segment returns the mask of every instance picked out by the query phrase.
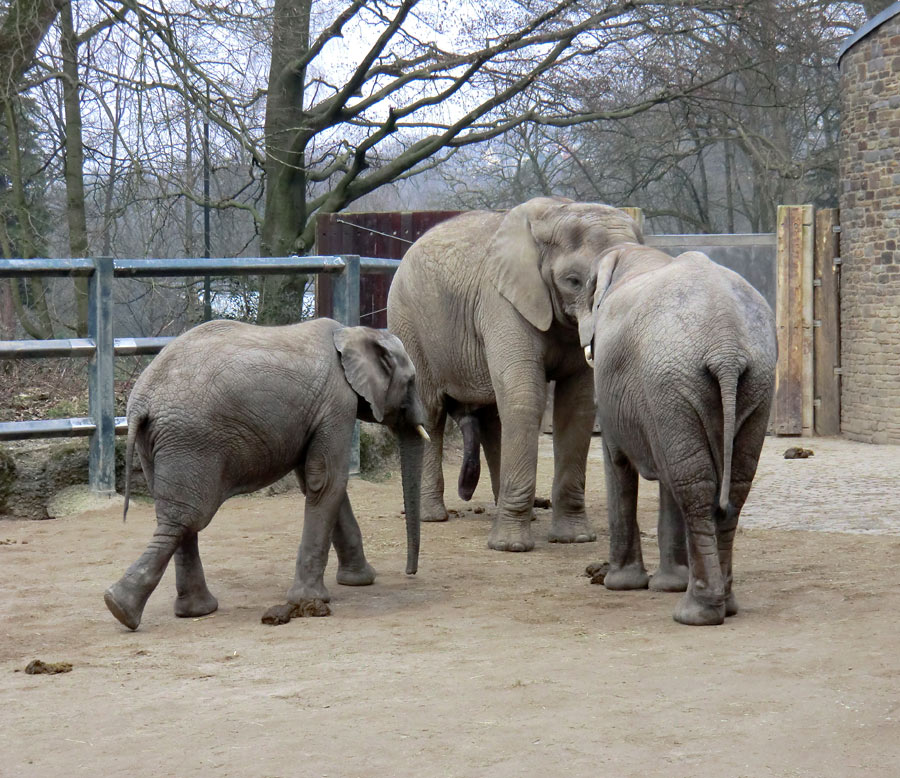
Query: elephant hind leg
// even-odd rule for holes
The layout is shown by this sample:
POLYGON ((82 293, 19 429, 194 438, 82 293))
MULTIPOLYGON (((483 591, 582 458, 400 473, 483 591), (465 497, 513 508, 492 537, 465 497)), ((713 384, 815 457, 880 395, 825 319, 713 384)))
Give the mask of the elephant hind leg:
POLYGON ((172 556, 181 545, 186 529, 180 525, 159 522, 155 530, 152 539, 139 559, 130 566, 121 579, 107 589, 104 595, 104 601, 111 613, 124 625, 132 630, 136 630, 141 622, 142 614, 147 601, 161 579, 172 556))
POLYGON ((218 609, 218 602, 207 586, 198 547, 198 532, 186 530, 179 546, 175 551, 176 581, 176 590, 177 594, 174 606, 175 615, 179 617, 197 617, 207 615, 218 609))
POLYGON ((674 614, 675 620, 686 625, 698 626, 722 624, 727 613, 725 577, 720 561, 721 527, 721 511, 716 503, 717 485, 713 472, 684 486, 673 485, 672 492, 685 519, 687 544, 690 572, 688 585, 684 595, 677 605, 674 614))
POLYGON ((496 404, 481 409, 478 413, 480 434, 486 462, 488 466, 495 503, 498 501, 500 481, 501 445, 502 428, 496 404))
POLYGON ((444 501, 443 452, 443 442, 447 413, 442 403, 436 404, 430 399, 422 398, 426 407, 427 425, 430 441, 424 444, 421 489, 421 522, 445 522, 449 516, 444 501))
MULTIPOLYGON (((107 607, 122 624, 133 630, 139 626, 146 603, 161 579, 172 556, 176 555, 176 585, 179 597, 185 593, 184 614, 178 613, 181 607, 176 599, 176 614, 181 615, 195 615, 188 612, 193 607, 201 609, 217 603, 206 587, 197 545, 197 531, 208 524, 221 502, 218 491, 208 490, 204 496, 204 504, 198 506, 174 498, 156 497, 157 525, 149 544, 139 559, 130 566, 120 580, 106 590, 104 597, 107 607)), ((157 488, 170 484, 176 487, 176 493, 181 494, 185 491, 171 480, 162 478, 158 468, 155 480, 157 488)), ((185 467, 182 480, 197 476, 185 467)))
POLYGON ((353 512, 349 497, 345 494, 338 513, 338 517, 332 533, 332 543, 338 559, 338 567, 336 579, 339 584, 347 586, 363 586, 373 584, 376 577, 376 571, 368 562, 365 556, 360 528, 353 512))

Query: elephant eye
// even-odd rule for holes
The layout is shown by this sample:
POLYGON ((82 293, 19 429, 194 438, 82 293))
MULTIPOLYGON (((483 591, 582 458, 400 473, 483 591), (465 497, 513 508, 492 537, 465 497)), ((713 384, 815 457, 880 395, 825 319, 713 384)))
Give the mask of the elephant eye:
POLYGON ((566 283, 573 289, 577 290, 582 287, 582 283, 580 278, 576 276, 570 276, 566 278, 566 283))

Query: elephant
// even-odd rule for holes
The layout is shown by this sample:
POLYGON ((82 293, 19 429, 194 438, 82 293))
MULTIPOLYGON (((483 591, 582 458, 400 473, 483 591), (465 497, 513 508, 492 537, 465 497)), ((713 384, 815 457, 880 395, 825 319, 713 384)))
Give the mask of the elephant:
POLYGON ((694 251, 673 258, 655 249, 632 244, 613 248, 596 263, 588 280, 593 305, 579 314, 580 341, 593 365, 598 418, 601 423, 610 533, 609 568, 603 583, 610 590, 646 588, 685 592, 674 612, 675 621, 689 625, 715 625, 739 610, 732 588, 732 547, 739 516, 751 486, 765 436, 773 394, 777 347, 774 317, 764 298, 740 276, 694 251), (650 579, 644 566, 636 517, 638 473, 646 479, 659 481, 658 539, 660 548, 660 568, 650 579))
POLYGON ((585 304, 586 282, 593 261, 611 245, 643 240, 639 226, 626 213, 606 205, 574 202, 564 198, 536 197, 506 212, 472 211, 435 225, 412 245, 401 262, 390 289, 387 306, 388 328, 402 340, 417 370, 417 386, 425 408, 430 439, 423 456, 422 521, 444 521, 448 516, 443 497, 442 453, 444 426, 448 412, 461 424, 466 452, 459 487, 460 497, 470 497, 480 469, 479 447, 483 445, 497 508, 487 545, 501 551, 527 551, 535 547, 531 529, 540 427, 546 402, 547 380, 555 380, 553 516, 549 536, 550 542, 588 542, 596 539, 584 507, 585 474, 594 410, 591 370, 585 365, 579 344, 576 309, 585 304))
POLYGON ((136 449, 156 508, 157 527, 145 552, 105 594, 105 604, 122 625, 137 630, 146 603, 174 554, 176 569, 175 616, 196 617, 214 612, 219 604, 207 587, 198 549, 198 535, 228 497, 257 490, 294 471, 305 495, 304 526, 288 603, 330 600, 323 578, 331 542, 338 556, 337 583, 348 585, 371 585, 376 574, 364 555, 361 534, 347 494, 350 451, 355 419, 384 423, 399 437, 407 533, 407 575, 417 572, 419 547, 419 498, 425 413, 415 387, 415 369, 399 340, 385 330, 344 326, 325 318, 292 325, 267 328, 223 319, 195 327, 165 346, 137 380, 129 398, 124 512, 127 517, 132 459, 136 449))

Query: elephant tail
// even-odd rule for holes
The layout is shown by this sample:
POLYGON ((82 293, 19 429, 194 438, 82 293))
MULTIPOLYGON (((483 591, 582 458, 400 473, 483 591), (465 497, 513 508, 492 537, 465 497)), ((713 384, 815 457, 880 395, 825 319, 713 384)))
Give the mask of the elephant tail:
POLYGON ((465 501, 470 501, 477 486, 480 476, 480 431, 478 419, 476 415, 469 413, 456 418, 463 437, 463 459, 458 482, 458 496, 465 501))
POLYGON ((730 493, 733 446, 735 433, 736 401, 737 387, 739 372, 735 367, 731 366, 721 370, 716 373, 720 388, 723 416, 723 439, 722 476, 719 500, 719 506, 723 511, 727 509, 730 493))
POLYGON ((125 462, 124 497, 123 522, 126 521, 130 497, 131 476, 133 465, 133 459, 135 443, 139 428, 143 425, 147 417, 145 412, 132 409, 128 419, 128 429, 126 443, 125 462))

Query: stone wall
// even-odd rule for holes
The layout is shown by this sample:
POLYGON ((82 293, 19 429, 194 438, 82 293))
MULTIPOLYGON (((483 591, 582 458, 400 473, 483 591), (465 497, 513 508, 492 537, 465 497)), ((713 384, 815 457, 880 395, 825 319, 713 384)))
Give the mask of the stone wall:
POLYGON ((852 439, 878 443, 900 443, 900 241, 900 14, 891 17, 850 45, 841 58, 841 189, 840 193, 842 274, 841 339, 843 373, 841 432, 852 439))

